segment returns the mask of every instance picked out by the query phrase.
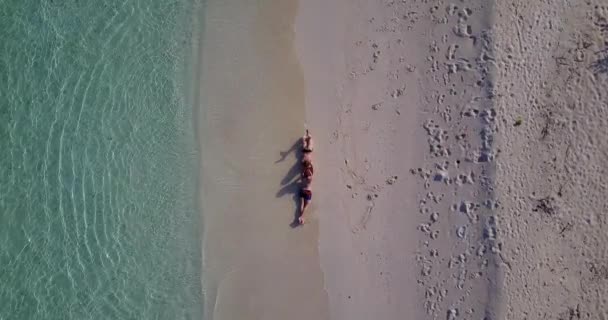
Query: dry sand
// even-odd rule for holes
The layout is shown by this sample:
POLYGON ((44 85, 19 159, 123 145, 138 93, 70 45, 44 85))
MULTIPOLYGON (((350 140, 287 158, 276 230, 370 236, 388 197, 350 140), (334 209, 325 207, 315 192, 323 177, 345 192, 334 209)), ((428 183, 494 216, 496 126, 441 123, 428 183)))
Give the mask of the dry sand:
POLYGON ((501 298, 502 317, 506 319, 608 319, 608 234, 606 212, 608 208, 607 172, 608 160, 608 1, 517 1, 501 2, 496 5, 497 20, 492 32, 494 43, 494 62, 497 70, 494 90, 495 98, 494 107, 498 116, 495 125, 497 145, 501 152, 496 162, 496 192, 500 205, 497 211, 499 238, 502 244, 501 253, 505 264, 501 298))
POLYGON ((308 124, 318 141, 315 215, 320 222, 321 261, 332 319, 606 319, 608 280, 606 211, 607 115, 607 3, 598 1, 445 1, 333 1, 301 0, 296 26, 298 56, 302 64, 307 87, 306 103, 308 124))
POLYGON ((307 85, 307 108, 310 125, 318 137, 319 166, 323 171, 316 185, 319 194, 317 214, 321 222, 320 249, 332 319, 414 319, 464 316, 482 319, 491 304, 492 257, 477 253, 480 247, 493 246, 493 239, 482 239, 484 225, 492 223, 491 214, 478 205, 493 197, 482 186, 491 173, 489 142, 477 133, 485 126, 480 120, 490 117, 485 82, 489 80, 487 61, 479 58, 492 49, 482 32, 487 25, 489 8, 482 5, 482 1, 452 4, 426 1, 333 1, 333 14, 327 14, 328 3, 302 2, 296 31, 301 40, 298 47, 307 85), (474 101, 478 117, 467 117, 463 115, 474 101), (338 20, 334 23, 319 23, 319 19, 338 20), (317 17, 314 27, 306 22, 317 17), (322 25, 338 26, 324 31, 322 25), (324 84, 326 78, 336 79, 324 84))
POLYGON ((569 1, 397 0, 300 0, 296 10, 296 1, 216 1, 207 3, 202 61, 202 203, 204 218, 204 270, 207 319, 352 319, 608 319, 608 251, 606 170, 608 161, 608 5, 606 0, 569 1), (281 193, 286 174, 297 172, 293 152, 284 161, 275 163, 303 132, 305 124, 316 139, 314 192, 309 225, 291 229, 295 204, 289 187, 281 193))

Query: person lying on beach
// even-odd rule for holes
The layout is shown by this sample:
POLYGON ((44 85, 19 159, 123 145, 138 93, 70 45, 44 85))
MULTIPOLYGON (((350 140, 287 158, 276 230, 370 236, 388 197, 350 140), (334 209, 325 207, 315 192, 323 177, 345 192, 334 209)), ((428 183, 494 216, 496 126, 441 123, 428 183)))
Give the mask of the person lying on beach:
POLYGON ((302 162, 302 169, 301 176, 302 180, 307 180, 305 179, 311 180, 314 173, 314 168, 310 159, 304 159, 302 162))
POLYGON ((307 128, 305 136, 302 138, 303 144, 303 148, 302 150, 305 156, 313 151, 313 142, 312 137, 309 133, 308 129, 307 128))
POLYGON ((312 199, 312 195, 311 180, 307 179, 303 179, 303 185, 300 191, 301 204, 300 211, 300 215, 298 219, 298 220, 300 224, 304 224, 305 222, 305 211, 312 199))
POLYGON ((312 179, 312 175, 314 174, 314 169, 312 163, 312 157, 311 157, 313 149, 313 145, 312 138, 308 130, 306 130, 306 135, 302 138, 303 146, 302 168, 301 177, 303 179, 312 179))

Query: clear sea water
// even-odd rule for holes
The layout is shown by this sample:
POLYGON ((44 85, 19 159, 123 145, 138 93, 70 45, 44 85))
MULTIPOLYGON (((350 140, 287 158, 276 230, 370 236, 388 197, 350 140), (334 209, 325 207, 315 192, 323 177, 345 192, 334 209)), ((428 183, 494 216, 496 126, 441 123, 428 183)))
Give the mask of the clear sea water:
POLYGON ((198 160, 193 121, 193 104, 188 92, 192 54, 193 11, 197 0, 0 0, 0 319, 198 319, 202 318, 200 219, 196 207, 196 192, 198 160))

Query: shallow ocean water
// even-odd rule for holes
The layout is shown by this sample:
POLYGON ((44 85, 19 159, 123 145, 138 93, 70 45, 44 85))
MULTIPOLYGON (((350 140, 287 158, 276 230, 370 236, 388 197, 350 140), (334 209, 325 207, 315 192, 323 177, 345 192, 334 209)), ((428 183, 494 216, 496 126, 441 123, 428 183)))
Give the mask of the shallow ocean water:
POLYGON ((202 318, 200 219, 196 206, 198 156, 194 131, 192 99, 187 97, 192 47, 192 12, 197 5, 194 0, 146 0, 64 1, 0 0, 0 185, 0 319, 198 319, 202 318))

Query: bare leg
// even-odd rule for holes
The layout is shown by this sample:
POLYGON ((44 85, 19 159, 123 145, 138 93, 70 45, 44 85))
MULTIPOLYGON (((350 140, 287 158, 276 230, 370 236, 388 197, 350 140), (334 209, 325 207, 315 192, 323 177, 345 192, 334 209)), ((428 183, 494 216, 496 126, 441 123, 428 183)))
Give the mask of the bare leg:
POLYGON ((307 207, 309 203, 309 201, 303 198, 301 200, 301 208, 299 220, 300 224, 304 224, 305 222, 304 213, 305 215, 305 210, 307 207))

